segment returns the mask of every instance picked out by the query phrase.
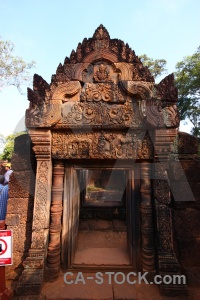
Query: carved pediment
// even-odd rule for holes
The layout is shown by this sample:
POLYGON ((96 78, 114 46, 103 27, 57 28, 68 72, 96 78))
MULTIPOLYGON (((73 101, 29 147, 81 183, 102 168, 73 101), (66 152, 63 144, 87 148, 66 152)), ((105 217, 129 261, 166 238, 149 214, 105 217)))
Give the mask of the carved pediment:
POLYGON ((77 49, 71 52, 70 58, 66 57, 63 65, 59 64, 55 75, 52 75, 52 81, 50 85, 38 75, 34 75, 33 90, 28 89, 28 98, 30 105, 26 112, 26 126, 29 128, 33 127, 76 128, 87 126, 98 128, 139 128, 147 126, 158 127, 177 127, 179 123, 179 118, 177 107, 173 105, 177 98, 177 90, 174 84, 174 80, 173 75, 169 75, 158 84, 154 85, 154 79, 147 67, 145 67, 132 49, 122 41, 117 39, 111 39, 108 32, 104 26, 100 25, 95 31, 93 37, 89 39, 85 38, 82 43, 79 43, 77 49))
POLYGON ((144 67, 142 63, 138 57, 135 53, 129 46, 129 45, 118 39, 110 39, 109 33, 103 25, 100 25, 96 30, 92 38, 85 38, 82 43, 79 43, 76 51, 72 50, 70 58, 66 57, 63 67, 65 69, 65 64, 90 63, 94 61, 106 60, 112 63, 123 62, 131 63, 134 67, 133 70, 134 76, 138 80, 142 80, 152 82, 154 82, 154 79, 147 67, 144 67))

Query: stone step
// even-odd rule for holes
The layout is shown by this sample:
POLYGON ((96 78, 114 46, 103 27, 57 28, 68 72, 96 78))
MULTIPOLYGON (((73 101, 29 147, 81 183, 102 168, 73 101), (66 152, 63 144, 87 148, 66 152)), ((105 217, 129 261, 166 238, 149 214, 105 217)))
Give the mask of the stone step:
MULTIPOLYGON (((69 282, 68 284, 64 281, 64 275, 60 276, 57 280, 51 283, 45 283, 43 288, 39 299, 52 300, 60 299, 61 300, 138 300, 135 285, 131 285, 126 282, 122 284, 116 284, 112 279, 109 283, 109 278, 105 276, 103 278, 103 282, 95 276, 95 273, 84 273, 83 275, 77 277, 78 273, 74 273, 71 277, 70 273, 65 279, 69 282)), ((118 279, 120 283, 122 281, 122 277, 120 275, 118 279)))
MULTIPOLYGON (((114 280, 114 276, 118 272, 113 272, 112 278, 110 281, 108 275, 102 271, 103 276, 97 277, 96 273, 91 273, 79 272, 75 270, 70 270, 68 274, 61 273, 59 277, 54 281, 45 283, 39 296, 38 295, 26 296, 14 296, 12 300, 171 300, 195 300, 200 299, 200 289, 190 291, 189 296, 185 295, 185 297, 182 295, 175 297, 168 297, 160 294, 159 285, 153 284, 148 284, 144 282, 133 284, 127 282, 127 275, 125 275, 125 282, 122 283, 123 279, 123 274, 127 274, 129 272, 121 272, 114 280)), ((134 280, 138 281, 138 278, 134 276, 128 278, 133 282, 134 280)))

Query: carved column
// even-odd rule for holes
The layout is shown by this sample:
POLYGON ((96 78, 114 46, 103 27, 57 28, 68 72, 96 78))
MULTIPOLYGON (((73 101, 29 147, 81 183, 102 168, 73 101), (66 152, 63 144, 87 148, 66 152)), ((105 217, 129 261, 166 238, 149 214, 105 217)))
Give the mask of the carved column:
MULTIPOLYGON (((173 227, 172 212, 170 207, 171 201, 171 195, 168 176, 169 162, 169 158, 174 140, 177 133, 176 129, 162 129, 160 130, 156 130, 155 141, 155 149, 156 153, 155 168, 154 193, 156 214, 157 220, 157 242, 158 264, 158 271, 160 275, 180 275, 180 266, 177 259, 174 251, 173 236, 173 227)), ((181 285, 171 284, 161 284, 160 288, 162 292, 169 296, 186 292, 185 286, 181 285)))
POLYGON ((51 215, 50 226, 50 232, 48 249, 47 260, 46 275, 45 277, 49 280, 57 277, 59 273, 60 267, 60 263, 61 241, 61 231, 62 205, 63 196, 64 172, 64 162, 60 160, 53 162, 53 170, 52 193, 52 199, 50 211, 51 215))
POLYGON ((47 246, 47 242, 49 230, 50 209, 51 197, 52 166, 51 159, 51 134, 50 130, 41 130, 30 130, 29 133, 34 146, 33 148, 37 161, 37 167, 35 191, 34 202, 34 207, 32 229, 32 240, 31 247, 29 250, 28 256, 23 263, 24 269, 20 277, 19 282, 17 288, 17 295, 23 295, 25 294, 30 295, 39 294, 43 284, 44 276, 44 267, 46 259, 47 246))
POLYGON ((140 171, 141 187, 140 185, 141 201, 140 207, 141 213, 141 218, 142 248, 142 267, 143 271, 147 271, 153 273, 155 272, 155 265, 154 248, 153 231, 154 233, 153 226, 153 216, 152 199, 151 176, 151 165, 149 162, 145 161, 143 162, 142 162, 140 167, 140 171))

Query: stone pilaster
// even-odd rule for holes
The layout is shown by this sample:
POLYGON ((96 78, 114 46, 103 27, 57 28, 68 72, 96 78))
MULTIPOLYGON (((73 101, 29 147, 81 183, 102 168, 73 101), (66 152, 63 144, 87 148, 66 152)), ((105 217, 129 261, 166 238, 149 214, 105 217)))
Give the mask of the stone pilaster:
POLYGON ((60 267, 61 240, 61 225, 62 211, 63 205, 62 207, 63 195, 64 173, 64 162, 60 160, 53 162, 53 171, 52 194, 52 199, 50 211, 51 214, 50 227, 49 241, 47 257, 47 263, 45 275, 46 279, 50 280, 57 277, 59 273, 60 267))
POLYGON ((52 164, 51 161, 51 134, 50 130, 30 130, 29 133, 34 146, 33 148, 37 161, 36 182, 34 200, 34 207, 32 229, 32 240, 31 247, 29 250, 28 256, 23 263, 24 269, 19 279, 17 290, 17 295, 23 295, 25 294, 30 295, 39 294, 43 284, 44 276, 44 267, 46 259, 47 245, 49 230, 50 209, 51 199, 52 164))
POLYGON ((155 273, 155 258, 154 251, 153 228, 153 217, 152 198, 151 175, 151 165, 148 161, 144 162, 146 161, 142 162, 140 166, 140 170, 141 186, 140 185, 141 201, 140 207, 141 213, 141 222, 142 244, 142 268, 144 272, 147 271, 151 273, 155 273))
MULTIPOLYGON (((154 173, 155 177, 154 182, 154 192, 155 206, 157 226, 157 230, 156 234, 157 242, 158 268, 158 272, 162 277, 166 275, 181 275, 180 270, 180 266, 176 257, 174 250, 173 231, 173 227, 172 212, 170 207, 171 201, 171 193, 169 183, 168 173, 169 167, 169 161, 170 155, 172 151, 174 141, 177 133, 177 129, 163 129, 159 130, 156 130, 155 137, 155 152, 156 150, 154 173)), ((169 296, 172 295, 180 295, 181 293, 186 294, 186 286, 183 284, 174 284, 173 282, 170 284, 164 284, 164 283, 160 285, 161 292, 169 296)))

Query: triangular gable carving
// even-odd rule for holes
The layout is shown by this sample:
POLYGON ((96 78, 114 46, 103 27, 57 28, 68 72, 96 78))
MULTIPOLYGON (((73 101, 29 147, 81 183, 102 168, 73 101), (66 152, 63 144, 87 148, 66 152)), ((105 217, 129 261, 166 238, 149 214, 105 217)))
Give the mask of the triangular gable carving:
POLYGON ((179 123, 179 117, 176 105, 174 103, 177 99, 177 88, 174 86, 173 75, 169 75, 158 84, 154 84, 154 79, 147 67, 145 67, 132 49, 122 41, 117 39, 111 39, 108 32, 104 26, 100 25, 95 31, 93 37, 88 39, 85 38, 82 43, 79 43, 76 51, 73 50, 69 58, 66 57, 63 65, 59 64, 55 75, 52 75, 52 81, 50 85, 38 75, 34 75, 34 90, 28 89, 28 99, 30 102, 30 106, 26 113, 26 126, 29 128, 35 127, 60 128, 81 128, 90 126, 92 128, 107 129, 118 128, 122 129, 129 128, 135 129, 149 127, 177 127, 179 123))

